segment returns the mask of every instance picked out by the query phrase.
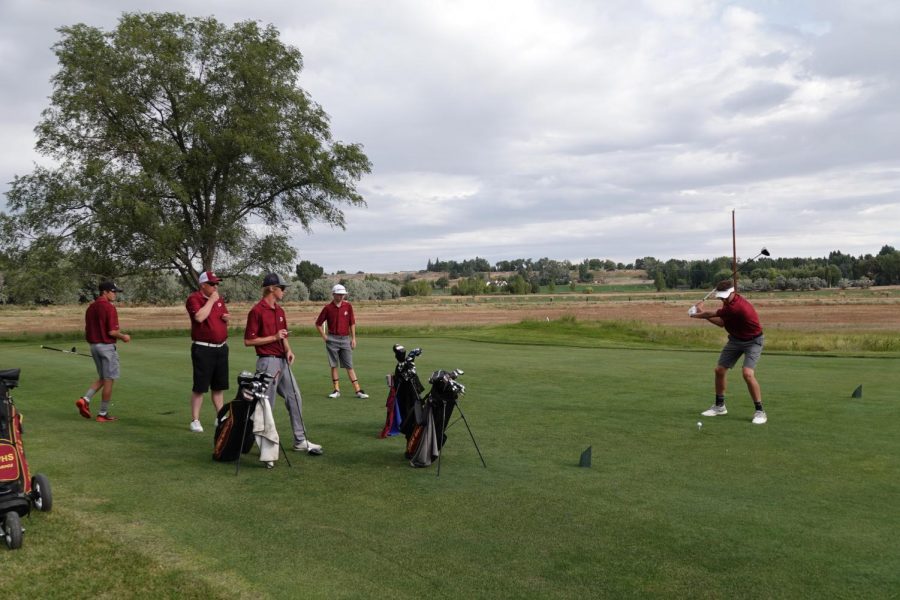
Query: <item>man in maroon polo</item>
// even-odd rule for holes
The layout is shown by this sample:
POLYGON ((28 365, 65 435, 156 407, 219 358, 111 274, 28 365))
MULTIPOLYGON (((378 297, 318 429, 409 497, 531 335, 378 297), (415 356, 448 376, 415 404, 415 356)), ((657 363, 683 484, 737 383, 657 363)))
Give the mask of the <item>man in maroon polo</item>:
POLYGON ((756 366, 761 356, 764 344, 763 330, 756 310, 744 297, 736 293, 732 280, 726 279, 717 283, 715 297, 723 303, 719 310, 703 311, 703 301, 698 302, 689 313, 692 318, 705 319, 716 326, 724 328, 728 334, 728 340, 719 357, 715 370, 715 403, 700 415, 709 417, 722 416, 728 413, 725 403, 725 396, 728 372, 743 355, 742 374, 755 409, 751 422, 756 425, 765 424, 767 420, 767 414, 763 408, 761 389, 755 374, 756 366))
POLYGON ((218 286, 221 281, 212 271, 203 271, 198 278, 199 288, 187 298, 186 309, 191 322, 191 357, 193 369, 193 384, 191 398, 191 408, 192 420, 189 427, 192 432, 204 432, 199 419, 204 394, 211 389, 211 399, 217 414, 224 404, 224 393, 229 387, 227 328, 230 315, 218 292, 218 286))
POLYGON ((337 284, 332 287, 333 301, 324 306, 315 322, 316 326, 325 345, 331 371, 333 390, 327 397, 332 398, 337 398, 341 395, 339 383, 338 370, 339 366, 346 369, 357 398, 365 399, 369 397, 361 387, 354 369, 352 359, 352 352, 357 346, 355 317, 351 303, 346 300, 347 290, 343 285, 337 284))
POLYGON ((284 398, 286 407, 289 413, 294 439, 293 449, 315 455, 322 454, 322 446, 308 440, 302 415, 302 397, 291 368, 295 358, 288 339, 289 333, 285 311, 279 304, 284 297, 286 288, 289 284, 276 273, 266 274, 262 284, 263 297, 248 313, 244 337, 244 345, 254 348, 257 356, 256 371, 269 373, 275 378, 268 390, 268 401, 273 410, 276 392, 284 398))
POLYGON ((85 315, 85 339, 90 345, 91 352, 99 377, 75 403, 81 415, 85 418, 91 419, 90 402, 96 392, 102 390, 100 410, 96 419, 99 422, 114 421, 118 419, 108 413, 114 381, 120 377, 119 359, 116 347, 117 340, 127 343, 131 339, 129 335, 121 332, 116 309, 112 304, 118 293, 123 291, 111 281, 105 281, 99 284, 99 297, 89 305, 85 315))

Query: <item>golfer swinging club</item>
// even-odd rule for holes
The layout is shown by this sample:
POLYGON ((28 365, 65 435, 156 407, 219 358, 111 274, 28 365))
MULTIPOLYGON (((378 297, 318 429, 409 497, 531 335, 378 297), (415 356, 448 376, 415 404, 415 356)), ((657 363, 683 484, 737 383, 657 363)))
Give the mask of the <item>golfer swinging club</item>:
POLYGON ((719 357, 715 372, 715 404, 700 414, 709 417, 726 415, 728 411, 725 405, 726 379, 728 370, 734 366, 742 354, 744 355, 742 374, 755 407, 755 412, 752 420, 752 424, 763 424, 767 422, 767 416, 762 405, 760 386, 755 377, 755 367, 761 355, 764 342, 763 332, 756 310, 746 299, 736 293, 732 280, 723 280, 716 285, 715 297, 723 302, 722 308, 715 311, 703 311, 703 300, 697 303, 689 313, 691 318, 705 319, 711 323, 724 328, 728 333, 728 340, 719 357))

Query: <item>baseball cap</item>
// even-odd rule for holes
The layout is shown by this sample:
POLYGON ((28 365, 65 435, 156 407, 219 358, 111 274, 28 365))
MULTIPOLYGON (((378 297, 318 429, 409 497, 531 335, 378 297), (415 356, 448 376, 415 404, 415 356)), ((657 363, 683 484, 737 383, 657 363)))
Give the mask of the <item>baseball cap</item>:
POLYGON ((279 274, 275 273, 268 273, 264 278, 262 285, 262 287, 275 286, 286 286, 291 285, 283 279, 279 274))
POLYGON ((735 290, 734 286, 730 288, 716 292, 715 297, 719 299, 723 299, 728 298, 735 290))
POLYGON ((216 276, 214 272, 210 271, 205 271, 200 274, 199 279, 199 284, 208 283, 213 284, 221 282, 221 279, 216 276))
POLYGON ((333 286, 332 290, 332 294, 336 294, 347 295, 347 291, 345 287, 341 284, 337 284, 333 286))
POLYGON ((106 291, 123 292, 123 290, 117 286, 114 282, 110 281, 104 281, 99 284, 99 291, 102 292, 106 291))

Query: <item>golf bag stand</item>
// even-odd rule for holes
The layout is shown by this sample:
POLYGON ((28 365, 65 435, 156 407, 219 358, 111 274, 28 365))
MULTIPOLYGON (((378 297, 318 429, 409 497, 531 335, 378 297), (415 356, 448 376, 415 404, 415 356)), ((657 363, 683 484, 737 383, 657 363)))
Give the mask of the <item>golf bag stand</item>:
POLYGON ((33 506, 44 513, 52 509, 52 494, 49 481, 44 474, 36 474, 31 478, 25 455, 22 437, 23 432, 21 415, 16 408, 10 390, 17 387, 21 369, 0 370, 0 533, 9 549, 17 549, 22 546, 24 529, 21 524, 21 518, 29 515, 33 506))
MULTIPOLYGON (((239 473, 241 455, 249 452, 254 443, 255 439, 251 425, 257 402, 268 402, 267 392, 275 377, 264 372, 251 373, 245 370, 238 375, 238 389, 234 400, 224 405, 217 415, 216 428, 214 439, 213 459, 222 462, 236 461, 235 476, 239 473)), ((279 440, 279 447, 289 467, 292 466, 283 447, 279 440)))
MULTIPOLYGON (((458 393, 456 398, 453 400, 453 404, 459 412, 460 418, 464 423, 473 444, 478 454, 484 468, 486 468, 486 463, 481 452, 465 414, 459 401, 459 395, 465 394, 465 388, 454 380, 464 372, 457 369, 450 373, 439 371, 432 375, 430 381, 434 379, 436 374, 443 378, 448 376, 453 379, 453 383, 462 388, 458 393)), ((439 437, 439 449, 436 476, 440 476, 441 460, 443 445, 446 441, 446 435, 439 437)), ((451 416, 447 414, 447 404, 445 401, 442 408, 444 424, 449 417, 451 416)), ((457 421, 444 426, 445 431, 457 421)), ((434 384, 432 389, 434 392, 434 384)), ((451 412, 453 407, 451 406, 451 412)))
MULTIPOLYGON (((452 371, 434 371, 428 380, 432 387, 428 394, 415 405, 413 413, 407 421, 414 421, 414 426, 411 432, 407 434, 407 457, 412 467, 428 467, 437 457, 438 463, 437 477, 440 473, 440 457, 446 442, 446 432, 453 409, 459 407, 458 398, 465 393, 465 386, 456 380, 464 372, 458 369, 452 371)), ((468 421, 460 409, 460 417, 464 422, 470 437, 482 463, 486 469, 486 464, 468 421)))

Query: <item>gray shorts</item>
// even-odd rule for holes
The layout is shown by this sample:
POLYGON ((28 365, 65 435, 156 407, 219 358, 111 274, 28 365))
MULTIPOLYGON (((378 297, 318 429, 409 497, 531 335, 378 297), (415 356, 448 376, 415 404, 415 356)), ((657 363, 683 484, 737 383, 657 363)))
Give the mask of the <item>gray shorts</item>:
POLYGON ((117 380, 120 376, 119 359, 115 344, 100 344, 90 344, 91 356, 93 357, 99 379, 117 380))
POLYGON ((730 369, 736 364, 741 355, 744 355, 743 368, 754 369, 761 355, 764 343, 764 336, 761 335, 750 340, 746 341, 730 336, 718 359, 718 366, 724 367, 730 369))
POLYGON ((330 366, 334 368, 339 366, 348 369, 353 369, 352 357, 351 340, 351 336, 339 336, 328 334, 326 344, 326 350, 328 357, 330 366))

